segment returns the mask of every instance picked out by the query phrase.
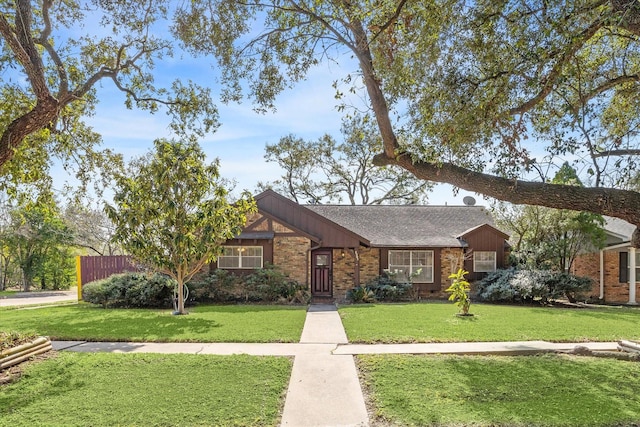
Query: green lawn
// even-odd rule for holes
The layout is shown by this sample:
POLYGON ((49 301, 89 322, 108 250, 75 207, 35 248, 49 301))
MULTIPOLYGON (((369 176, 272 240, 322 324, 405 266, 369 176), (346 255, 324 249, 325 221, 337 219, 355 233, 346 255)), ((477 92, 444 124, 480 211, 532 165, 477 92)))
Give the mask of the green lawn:
POLYGON ((631 426, 640 419, 640 363, 613 360, 553 355, 518 357, 374 355, 358 357, 358 364, 368 389, 375 412, 383 424, 431 426, 537 426, 588 427, 607 426, 631 426))
POLYGON ((270 306, 257 305, 203 306, 189 308, 190 314, 183 316, 173 316, 169 310, 125 309, 106 309, 85 304, 71 306, 47 307, 35 309, 0 309, 0 328, 6 331, 33 332, 39 335, 49 336, 53 340, 129 341, 166 342, 298 342, 305 321, 306 307, 270 306))
POLYGON ((0 386, 0 426, 14 427, 23 426, 212 426, 216 425, 269 426, 278 424, 292 365, 291 359, 279 357, 187 355, 79 353, 65 352, 52 359, 28 366, 21 379, 10 385, 0 386))
POLYGON ((470 307, 474 317, 456 317, 457 307, 450 303, 421 303, 416 304, 356 305, 340 307, 340 314, 350 342, 448 342, 545 340, 557 342, 614 341, 621 339, 640 339, 640 308, 553 308, 475 304, 470 307))

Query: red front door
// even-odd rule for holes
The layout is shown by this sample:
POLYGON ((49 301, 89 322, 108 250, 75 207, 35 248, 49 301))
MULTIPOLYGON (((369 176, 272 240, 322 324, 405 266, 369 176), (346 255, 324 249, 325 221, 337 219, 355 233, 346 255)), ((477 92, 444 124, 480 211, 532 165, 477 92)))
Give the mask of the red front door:
POLYGON ((312 296, 325 296, 332 297, 332 250, 317 250, 312 253, 312 273, 311 284, 312 296))

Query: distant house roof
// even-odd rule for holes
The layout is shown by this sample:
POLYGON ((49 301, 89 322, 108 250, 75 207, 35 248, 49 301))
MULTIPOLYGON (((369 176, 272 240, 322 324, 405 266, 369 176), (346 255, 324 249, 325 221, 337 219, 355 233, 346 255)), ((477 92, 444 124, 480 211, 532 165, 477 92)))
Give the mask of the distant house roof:
POLYGON ((361 236, 370 242, 371 246, 386 247, 463 247, 467 245, 460 237, 470 230, 485 224, 495 227, 490 213, 482 207, 476 206, 367 205, 360 206, 342 205, 305 205, 306 208, 351 231, 361 236))
POLYGON ((604 218, 606 222, 604 228, 608 235, 607 241, 607 245, 630 242, 636 227, 632 224, 619 218, 605 216, 604 218))

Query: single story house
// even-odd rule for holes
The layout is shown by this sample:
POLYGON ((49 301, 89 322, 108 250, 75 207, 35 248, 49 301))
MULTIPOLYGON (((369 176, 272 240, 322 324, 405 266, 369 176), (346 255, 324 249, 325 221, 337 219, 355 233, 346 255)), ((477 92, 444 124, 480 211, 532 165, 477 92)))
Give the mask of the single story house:
POLYGON ((486 273, 505 266, 508 255, 507 235, 495 227, 490 213, 482 207, 474 206, 364 205, 301 205, 271 190, 267 190, 255 197, 259 211, 250 217, 242 233, 235 238, 226 242, 223 253, 211 267, 233 271, 241 275, 268 263, 279 267, 293 279, 310 287, 312 297, 318 300, 342 300, 348 290, 388 271, 406 279, 410 274, 422 297, 445 297, 450 282, 448 276, 462 266, 470 273, 468 279, 477 279, 486 273))
POLYGON ((638 282, 640 278, 640 251, 630 245, 635 226, 619 218, 605 217, 606 222, 604 227, 606 235, 605 247, 598 251, 582 254, 574 261, 572 273, 581 276, 591 277, 594 281, 593 296, 610 303, 622 303, 637 304, 638 282), (634 282, 634 286, 629 285, 634 282))

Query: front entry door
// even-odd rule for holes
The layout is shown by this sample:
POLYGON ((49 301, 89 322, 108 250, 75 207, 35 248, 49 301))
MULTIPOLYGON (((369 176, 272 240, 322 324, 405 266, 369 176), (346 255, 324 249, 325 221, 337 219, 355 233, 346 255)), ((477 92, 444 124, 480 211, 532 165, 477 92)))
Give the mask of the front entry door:
POLYGON ((325 296, 332 297, 332 250, 317 250, 312 253, 312 273, 311 284, 312 296, 325 296))

